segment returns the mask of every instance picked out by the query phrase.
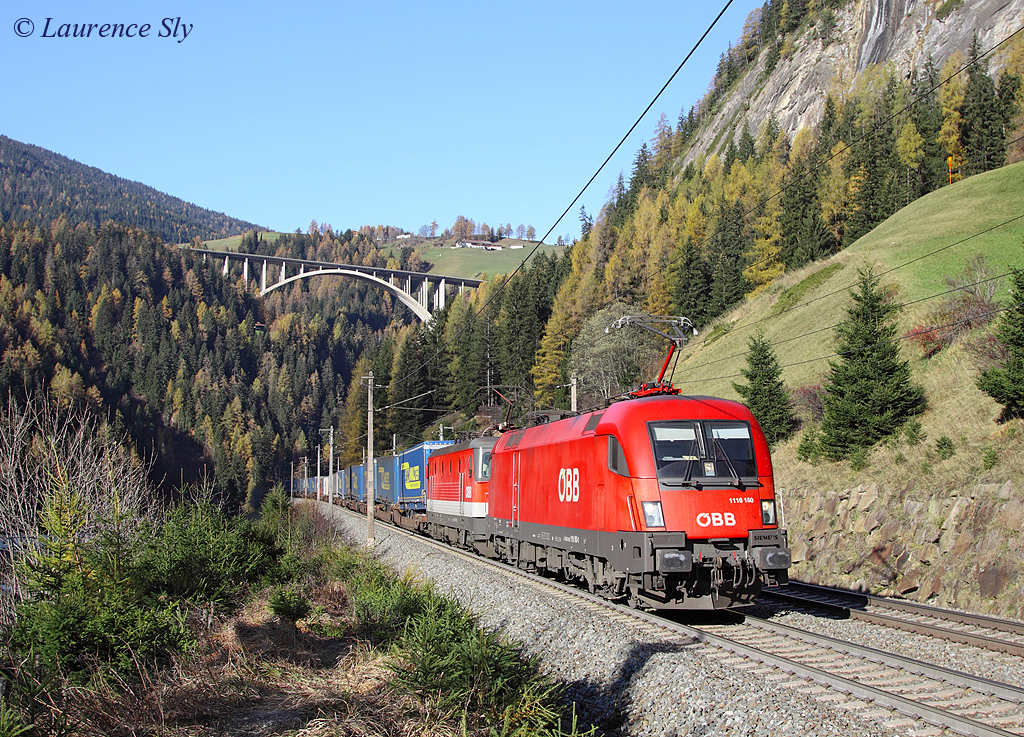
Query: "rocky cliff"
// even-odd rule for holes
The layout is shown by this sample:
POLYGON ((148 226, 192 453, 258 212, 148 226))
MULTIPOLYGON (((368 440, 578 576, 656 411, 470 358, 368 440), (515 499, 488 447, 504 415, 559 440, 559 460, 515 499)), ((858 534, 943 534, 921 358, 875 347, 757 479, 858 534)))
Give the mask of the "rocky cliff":
MULTIPOLYGON (((762 53, 699 132, 683 163, 705 154, 722 153, 729 140, 737 136, 745 123, 754 136, 771 113, 791 138, 802 127, 814 125, 820 119, 827 94, 846 95, 855 85, 859 75, 871 65, 892 64, 903 74, 923 65, 929 56, 938 68, 958 49, 966 53, 976 32, 983 50, 988 50, 1024 27, 1024 0, 948 0, 944 3, 919 0, 855 0, 834 14, 835 25, 830 31, 824 19, 809 20, 784 44, 783 52, 770 76, 764 73, 767 54, 762 53)), ((989 57, 989 72, 998 72, 1003 61, 998 51, 989 57)))

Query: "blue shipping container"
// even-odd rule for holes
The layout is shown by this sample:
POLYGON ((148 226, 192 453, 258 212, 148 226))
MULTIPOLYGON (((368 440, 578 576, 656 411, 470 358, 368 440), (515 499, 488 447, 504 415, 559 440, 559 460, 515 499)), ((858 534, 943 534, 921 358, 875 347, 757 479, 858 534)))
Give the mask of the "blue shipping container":
POLYGON ((434 450, 453 444, 455 441, 426 441, 398 454, 398 471, 400 482, 399 499, 398 504, 404 509, 421 512, 425 512, 426 476, 426 465, 427 459, 434 450))
POLYGON ((375 502, 385 504, 390 506, 399 503, 399 478, 397 472, 397 456, 390 455, 374 458, 375 474, 375 487, 374 494, 375 502))
POLYGON ((348 499, 357 499, 364 502, 365 490, 364 478, 365 476, 365 469, 363 465, 356 465, 345 469, 345 481, 342 487, 344 497, 348 499))

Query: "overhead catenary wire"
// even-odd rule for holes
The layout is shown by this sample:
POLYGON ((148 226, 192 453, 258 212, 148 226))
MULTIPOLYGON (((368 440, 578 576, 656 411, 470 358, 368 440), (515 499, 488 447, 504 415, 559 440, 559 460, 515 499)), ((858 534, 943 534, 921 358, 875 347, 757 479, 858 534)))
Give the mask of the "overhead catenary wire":
MULTIPOLYGON (((1024 303, 1020 302, 1014 302, 1009 305, 941 325, 932 326, 926 331, 899 336, 854 350, 833 353, 825 355, 784 364, 780 364, 779 368, 787 368, 839 357, 853 355, 874 348, 904 340, 912 339, 921 334, 940 330, 972 322, 984 317, 990 317, 1014 308, 1024 303)), ((677 381, 676 384, 690 384, 708 382, 707 378, 677 381)), ((746 377, 743 373, 714 377, 715 380, 719 380, 746 377)), ((754 376, 764 372, 749 372, 754 376)))
POLYGON ((392 380, 389 386, 406 380, 443 355, 445 349, 465 332, 480 315, 487 309, 513 277, 520 272, 534 255, 546 238, 550 236, 561 221, 568 214, 633 132, 713 29, 731 5, 734 0, 727 0, 721 10, 659 90, 590 178, 580 190, 561 214, 541 237, 519 264, 504 280, 479 310, 472 314, 467 323, 450 338, 442 344, 434 354, 405 375, 392 380))
MULTIPOLYGON (((981 236, 1024 219, 1024 214, 1022 214, 985 229, 972 234, 886 270, 879 272, 876 276, 881 277, 892 273, 898 270, 981 236)), ((785 309, 771 315, 735 326, 737 330, 759 324, 825 299, 848 291, 856 286, 857 282, 848 285, 785 309)), ((912 304, 922 300, 915 300, 912 304)))
MULTIPOLYGON (((385 389, 406 380, 443 355, 445 349, 461 336, 490 306, 513 277, 524 268, 543 242, 573 208, 588 188, 633 132, 726 11, 731 4, 729 0, 691 50, 618 143, 579 192, 526 256, 487 299, 482 307, 472 314, 462 327, 439 347, 435 353, 406 375, 395 378, 385 389)), ((816 164, 815 171, 825 166, 835 158, 847 152, 857 143, 876 133, 881 127, 890 123, 899 116, 911 109, 929 95, 993 53, 1001 46, 1024 30, 1024 25, 974 59, 968 62, 944 79, 938 82, 859 137, 816 164)), ((960 244, 973 238, 1021 219, 1023 215, 960 240, 883 272, 879 276, 890 273, 929 256, 960 244)), ((852 289, 853 284, 753 322, 746 323, 738 327, 746 327, 768 320, 825 298, 852 289)), ((786 185, 759 201, 758 206, 780 196, 792 185, 786 185)), ((737 217, 743 218, 755 211, 756 206, 737 217)), ((813 331, 801 337, 834 328, 834 326, 813 331)), ((755 266, 769 261, 769 257, 747 266, 755 266)), ((1007 147, 1022 139, 1018 138, 1006 143, 1007 147)), ((729 359, 718 359, 712 363, 716 363, 729 359)), ((830 356, 825 356, 814 360, 821 360, 830 356)), ((667 265, 675 264, 675 259, 667 265)))
MULTIPOLYGON (((976 286, 1005 278, 1014 272, 1007 272, 975 282, 916 299, 902 304, 903 307, 921 303, 951 294, 955 292, 968 290, 976 286)), ((775 342, 771 345, 776 346, 805 338, 825 331, 834 330, 850 321, 844 320, 829 326, 819 328, 775 342)), ((747 351, 742 352, 703 363, 699 366, 704 367, 746 356, 747 351)), ((930 330, 940 329, 941 326, 934 326, 930 330)), ((839 291, 848 291, 848 287, 839 291)), ((748 323, 745 327, 757 323, 748 323)), ((715 379, 724 377, 712 377, 715 379)))

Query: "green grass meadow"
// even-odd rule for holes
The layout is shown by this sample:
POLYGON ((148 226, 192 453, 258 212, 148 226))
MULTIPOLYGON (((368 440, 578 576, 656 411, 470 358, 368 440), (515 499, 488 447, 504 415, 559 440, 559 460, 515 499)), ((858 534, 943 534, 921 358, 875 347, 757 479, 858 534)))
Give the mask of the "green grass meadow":
MULTIPOLYGON (((783 379, 790 388, 819 382, 828 370, 827 358, 833 356, 834 344, 833 326, 844 320, 852 288, 858 283, 858 269, 870 265, 882 278, 882 284, 896 286, 898 300, 906 306, 900 317, 901 333, 915 326, 942 298, 939 294, 949 289, 944 278, 961 274, 970 258, 980 253, 993 273, 1006 273, 1010 267, 1024 268, 1024 162, 961 181, 921 198, 827 261, 815 263, 785 276, 764 292, 732 310, 690 341, 681 356, 674 375, 675 384, 685 393, 739 398, 731 384, 744 382, 739 373, 744 366, 748 340, 758 327, 763 329, 784 368, 783 379), (815 277, 826 269, 826 278, 815 277)), ((904 356, 915 359, 919 351, 905 343, 904 356)), ((1008 286, 1003 280, 1003 299, 1008 286)))
MULTIPOLYGON (((523 245, 523 248, 514 249, 506 247, 501 251, 490 251, 469 248, 453 249, 449 247, 428 246, 420 248, 420 254, 422 258, 432 264, 431 273, 479 279, 485 279, 493 275, 510 273, 529 255, 536 244, 528 241, 510 241, 516 245, 523 245)), ((564 252, 564 246, 541 244, 538 253, 549 253, 554 252, 560 255, 564 252)))

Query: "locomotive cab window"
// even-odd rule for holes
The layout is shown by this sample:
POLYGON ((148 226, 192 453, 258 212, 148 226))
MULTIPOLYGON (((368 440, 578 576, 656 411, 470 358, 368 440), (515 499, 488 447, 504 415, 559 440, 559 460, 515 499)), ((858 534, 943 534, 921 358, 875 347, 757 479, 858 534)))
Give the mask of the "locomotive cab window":
POLYGON ((629 470, 622 446, 613 434, 608 437, 608 468, 615 473, 624 476, 629 476, 629 470))
POLYGON ((648 423, 659 482, 667 486, 694 486, 731 484, 744 485, 756 485, 757 472, 750 426, 744 422, 714 421, 662 421, 648 423))
POLYGON ((491 451, 481 448, 477 448, 474 450, 476 470, 476 480, 481 481, 489 481, 491 474, 491 451))

